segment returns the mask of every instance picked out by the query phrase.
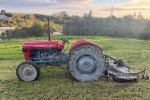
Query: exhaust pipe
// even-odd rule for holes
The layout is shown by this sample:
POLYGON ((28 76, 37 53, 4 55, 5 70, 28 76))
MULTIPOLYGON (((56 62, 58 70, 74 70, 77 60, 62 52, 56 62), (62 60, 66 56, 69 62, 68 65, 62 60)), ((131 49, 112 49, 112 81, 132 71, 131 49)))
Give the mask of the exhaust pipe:
POLYGON ((50 32, 50 18, 48 18, 48 41, 51 41, 50 32))

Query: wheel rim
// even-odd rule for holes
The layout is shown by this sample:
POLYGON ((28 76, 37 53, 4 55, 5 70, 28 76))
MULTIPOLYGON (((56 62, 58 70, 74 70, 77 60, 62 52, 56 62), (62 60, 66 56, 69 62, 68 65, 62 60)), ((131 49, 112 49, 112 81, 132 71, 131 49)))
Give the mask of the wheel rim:
POLYGON ((95 59, 90 56, 82 56, 78 59, 77 64, 77 68, 80 73, 85 74, 90 74, 94 73, 96 69, 96 66, 95 61, 96 63, 95 59))
POLYGON ((37 71, 36 70, 33 66, 29 64, 24 64, 26 65, 22 65, 19 70, 20 77, 25 81, 31 81, 35 79, 37 75, 37 71))

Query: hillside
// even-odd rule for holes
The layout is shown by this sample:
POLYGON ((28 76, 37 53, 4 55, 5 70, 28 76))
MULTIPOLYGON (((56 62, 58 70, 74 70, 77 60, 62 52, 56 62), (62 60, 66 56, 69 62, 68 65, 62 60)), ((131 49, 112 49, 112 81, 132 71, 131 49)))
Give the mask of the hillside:
POLYGON ((46 18, 51 18, 51 20, 53 20, 56 24, 63 25, 65 20, 66 20, 68 16, 66 12, 64 11, 57 14, 50 15, 34 14, 30 14, 14 13, 8 13, 4 10, 3 10, 2 10, 0 15, 1 15, 3 11, 4 11, 4 15, 7 16, 9 15, 9 17, 12 17, 8 20, 0 20, 0 27, 12 27, 12 26, 17 28, 20 27, 28 27, 32 26, 35 22, 39 21, 40 22, 44 22, 48 19, 46 18))
MULTIPOLYGON (((148 100, 150 97, 150 80, 144 81, 139 78, 138 82, 132 83, 118 83, 111 81, 107 82, 105 78, 101 78, 97 81, 89 83, 84 83, 75 81, 69 74, 66 66, 62 67, 54 67, 50 66, 41 68, 41 74, 38 80, 33 82, 22 82, 17 79, 15 72, 16 68, 19 63, 23 61, 23 54, 21 51, 22 46, 21 46, 24 41, 31 40, 47 40, 47 37, 41 37, 37 38, 17 39, 13 39, 8 41, 0 42, 0 79, 0 99, 10 100, 15 99, 27 100, 28 99, 45 99, 56 100, 54 99, 63 100, 61 99, 68 100, 101 100, 99 99, 106 100, 112 100, 110 99, 117 100, 148 100)), ((103 48, 103 53, 111 56, 116 58, 120 58, 124 59, 125 63, 129 65, 135 71, 139 71, 145 67, 146 67, 146 71, 150 76, 150 41, 139 40, 135 39, 121 38, 122 39, 104 37, 92 36, 86 36, 82 37, 76 36, 65 36, 66 39, 70 40, 71 43, 75 42, 78 39, 88 39, 102 48, 103 48)), ((71 44, 66 44, 66 52, 68 52, 69 46, 71 44)), ((56 37, 52 37, 52 39, 59 39, 62 37, 58 36, 56 37)))

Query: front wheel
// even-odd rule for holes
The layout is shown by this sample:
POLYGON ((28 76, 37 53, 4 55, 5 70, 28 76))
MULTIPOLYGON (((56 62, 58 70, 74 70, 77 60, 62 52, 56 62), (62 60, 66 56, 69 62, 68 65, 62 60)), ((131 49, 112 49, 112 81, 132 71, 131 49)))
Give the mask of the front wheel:
POLYGON ((17 68, 16 70, 16 74, 19 80, 27 82, 33 81, 37 79, 40 73, 40 70, 37 64, 33 63, 35 62, 25 61, 27 62, 22 62, 17 68))

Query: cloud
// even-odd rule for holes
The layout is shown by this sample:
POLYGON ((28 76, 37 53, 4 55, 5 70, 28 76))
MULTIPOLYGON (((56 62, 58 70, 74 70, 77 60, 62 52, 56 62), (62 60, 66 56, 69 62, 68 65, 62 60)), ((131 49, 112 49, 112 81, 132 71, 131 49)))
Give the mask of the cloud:
POLYGON ((20 6, 25 7, 42 7, 45 6, 43 7, 48 6, 55 6, 65 4, 65 5, 70 4, 86 4, 91 2, 93 0, 0 0, 0 4, 4 5, 2 6, 11 7, 22 7, 20 6))
POLYGON ((54 0, 0 0, 0 4, 2 4, 2 6, 9 7, 32 7, 30 8, 34 7, 38 7, 49 6, 51 5, 51 6, 55 5, 56 1, 54 0))
MULTIPOLYGON (((114 10, 117 11, 124 11, 131 10, 133 11, 136 10, 134 11, 139 10, 150 10, 150 0, 130 0, 130 2, 123 4, 114 5, 114 10)), ((93 6, 93 8, 98 11, 110 11, 113 5, 108 5, 110 6, 96 7, 94 8, 93 6)))
POLYGON ((94 0, 0 0, 0 9, 4 9, 9 12, 24 13, 33 13, 46 14, 50 15, 49 14, 57 13, 63 11, 68 11, 66 12, 70 15, 83 15, 84 12, 85 14, 85 12, 90 10, 91 8, 91 6, 90 6, 93 1, 94 0))
MULTIPOLYGON (((123 0, 122 2, 119 0, 109 0, 112 2, 113 1, 114 3, 107 2, 109 3, 107 4, 102 4, 100 0, 0 0, 0 9, 5 9, 9 12, 13 12, 28 13, 35 13, 46 14, 50 14, 57 13, 61 11, 66 11, 71 15, 83 15, 83 13, 90 11, 88 10, 93 10, 94 15, 97 16, 109 16, 111 9, 113 3, 114 5, 114 12, 117 14, 115 15, 121 14, 121 15, 129 13, 136 11, 140 11, 141 10, 146 12, 150 10, 150 0, 123 0)), ((105 1, 103 0, 102 0, 103 2, 105 1)))
POLYGON ((136 10, 141 10, 139 9, 144 10, 149 10, 150 8, 150 0, 134 0, 132 1, 127 4, 123 6, 122 7, 122 8, 136 10))

